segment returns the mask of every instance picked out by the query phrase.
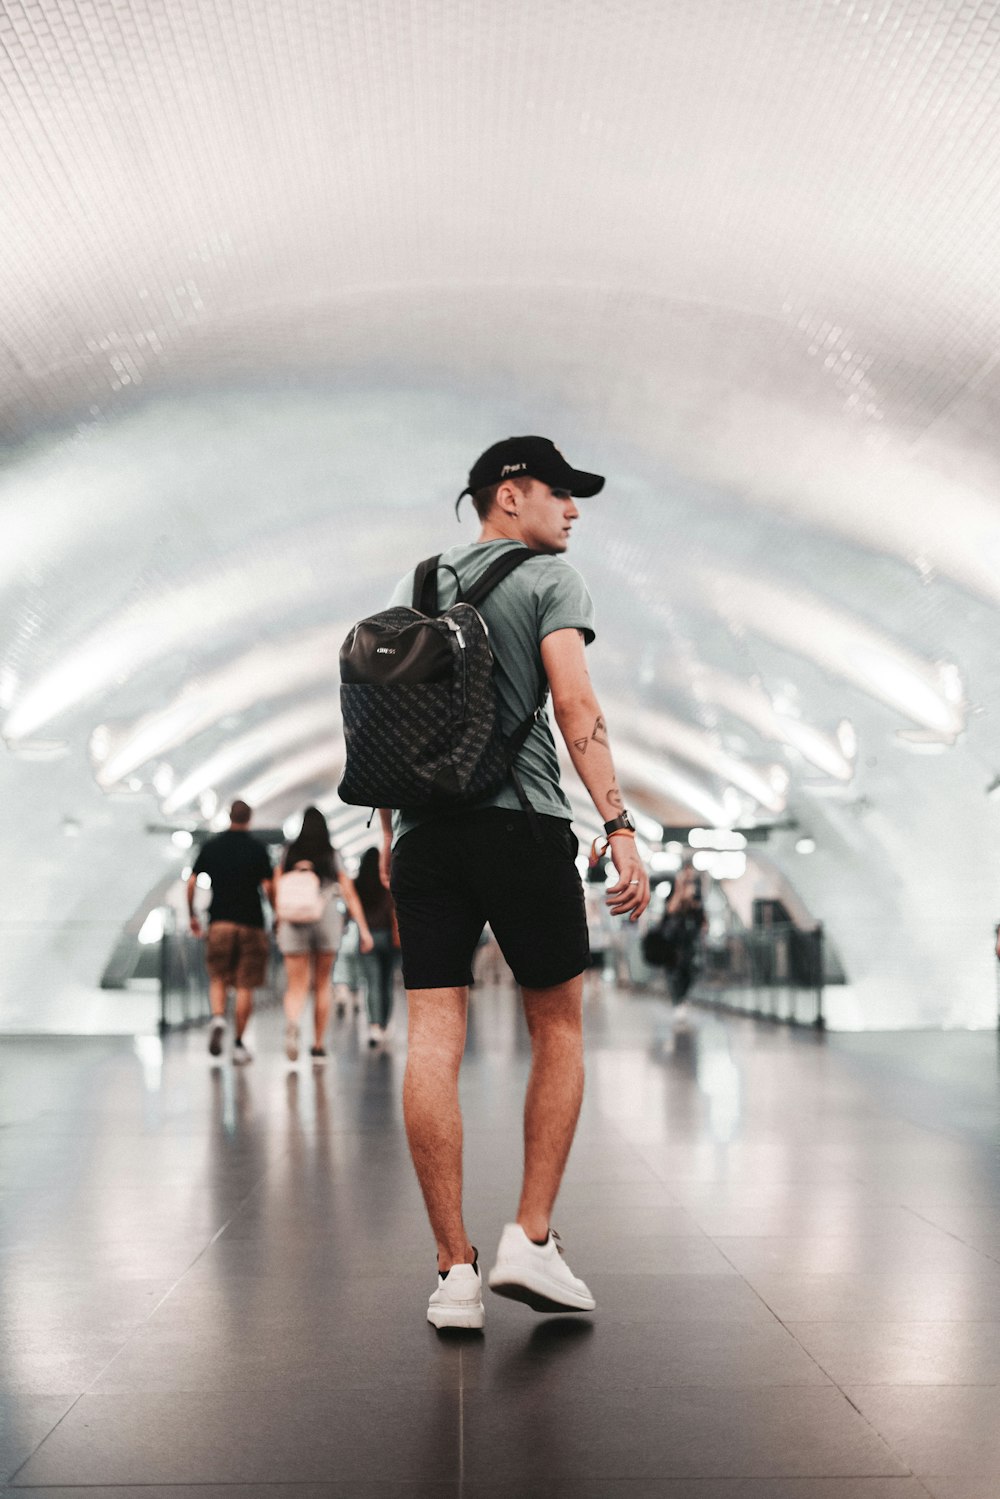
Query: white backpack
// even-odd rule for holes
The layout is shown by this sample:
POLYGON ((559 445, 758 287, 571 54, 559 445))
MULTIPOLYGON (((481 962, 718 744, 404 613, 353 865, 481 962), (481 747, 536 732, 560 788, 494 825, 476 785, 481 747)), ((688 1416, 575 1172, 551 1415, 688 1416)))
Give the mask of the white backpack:
POLYGON ((283 874, 278 882, 276 912, 278 919, 294 924, 309 924, 321 920, 326 907, 326 902, 319 878, 309 862, 298 862, 292 870, 283 874))

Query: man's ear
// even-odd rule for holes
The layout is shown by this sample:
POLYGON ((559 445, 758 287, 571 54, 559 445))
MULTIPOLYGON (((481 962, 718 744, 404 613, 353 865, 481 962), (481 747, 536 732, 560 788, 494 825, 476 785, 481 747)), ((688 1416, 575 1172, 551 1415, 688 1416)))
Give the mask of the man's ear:
POLYGON ((521 497, 520 491, 511 483, 502 483, 497 491, 495 503, 506 515, 516 515, 521 497))

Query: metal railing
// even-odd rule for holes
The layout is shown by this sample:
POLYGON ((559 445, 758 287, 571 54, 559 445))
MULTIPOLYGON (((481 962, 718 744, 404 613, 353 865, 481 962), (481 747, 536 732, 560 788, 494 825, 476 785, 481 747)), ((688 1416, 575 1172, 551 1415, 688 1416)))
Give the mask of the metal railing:
POLYGON ((738 1013, 799 1025, 810 1025, 818 1029, 824 1028, 824 937, 822 923, 812 930, 801 930, 790 924, 775 924, 764 927, 727 932, 724 937, 703 943, 701 968, 693 999, 738 1013))

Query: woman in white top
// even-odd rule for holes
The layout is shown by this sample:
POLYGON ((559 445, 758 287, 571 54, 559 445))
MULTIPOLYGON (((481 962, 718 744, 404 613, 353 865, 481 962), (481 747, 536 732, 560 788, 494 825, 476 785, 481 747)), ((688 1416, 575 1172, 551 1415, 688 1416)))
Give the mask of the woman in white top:
POLYGON ((359 930, 361 952, 369 952, 373 944, 363 909, 351 879, 340 869, 324 816, 315 806, 305 808, 300 833, 286 848, 275 874, 275 906, 278 917, 276 939, 285 963, 287 985, 284 1000, 286 1023, 286 1054, 292 1062, 298 1059, 300 1020, 311 987, 315 995, 314 1010, 315 1041, 310 1053, 316 1062, 326 1058, 323 1040, 331 1006, 330 976, 343 925, 334 897, 338 889, 359 930), (281 890, 282 880, 289 880, 284 901, 281 890))

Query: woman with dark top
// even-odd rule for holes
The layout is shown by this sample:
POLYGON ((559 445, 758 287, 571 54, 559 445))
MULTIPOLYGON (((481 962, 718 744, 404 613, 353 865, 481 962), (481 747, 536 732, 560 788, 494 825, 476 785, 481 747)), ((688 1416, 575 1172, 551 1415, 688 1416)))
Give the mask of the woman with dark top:
POLYGON ((393 1003, 393 980, 400 958, 398 934, 392 897, 382 882, 379 866, 380 856, 378 848, 372 847, 365 851, 361 861, 355 886, 371 933, 372 947, 366 951, 362 945, 362 965, 366 979, 369 1028, 369 1046, 375 1047, 385 1040, 393 1003))
POLYGON ((363 908, 350 878, 340 869, 324 815, 313 805, 305 809, 299 835, 286 847, 275 876, 275 908, 278 915, 276 938, 285 963, 287 984, 284 999, 286 1023, 286 1054, 291 1062, 298 1059, 300 1022, 311 986, 314 993, 314 1043, 310 1055, 320 1063, 327 1057, 323 1042, 331 1004, 330 977, 343 924, 334 899, 338 890, 359 928, 361 952, 371 951, 372 939, 363 908), (291 906, 286 886, 286 900, 281 895, 281 882, 293 873, 310 872, 318 879, 318 891, 314 893, 315 919, 291 919, 281 911, 291 906))

